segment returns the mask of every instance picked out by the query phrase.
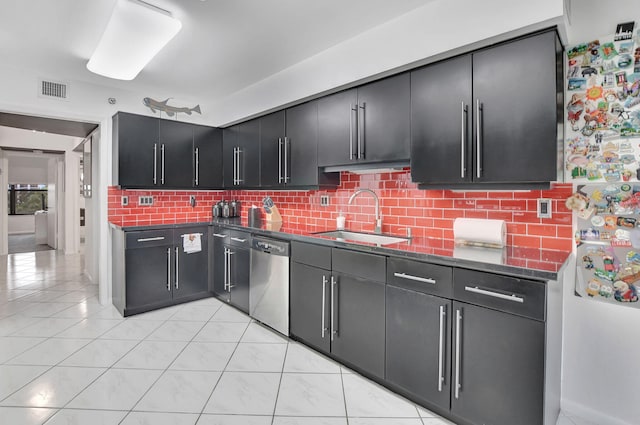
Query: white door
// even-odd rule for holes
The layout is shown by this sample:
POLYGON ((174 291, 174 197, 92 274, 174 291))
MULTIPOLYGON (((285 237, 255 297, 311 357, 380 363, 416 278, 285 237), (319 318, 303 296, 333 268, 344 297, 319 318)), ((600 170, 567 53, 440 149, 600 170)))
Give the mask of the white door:
POLYGON ((57 206, 58 200, 58 158, 50 158, 48 166, 47 197, 48 212, 47 217, 47 244, 54 249, 58 249, 58 210, 57 206))

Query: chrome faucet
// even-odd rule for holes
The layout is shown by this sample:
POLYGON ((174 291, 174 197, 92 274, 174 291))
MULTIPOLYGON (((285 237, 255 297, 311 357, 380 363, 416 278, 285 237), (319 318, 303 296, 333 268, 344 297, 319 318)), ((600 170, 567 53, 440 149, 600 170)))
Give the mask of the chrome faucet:
POLYGON ((348 201, 348 204, 351 205, 353 201, 359 194, 364 193, 368 193, 372 195, 375 201, 375 224, 374 233, 381 234, 382 218, 380 212, 379 203, 379 199, 375 192, 369 189, 359 189, 352 194, 348 201))

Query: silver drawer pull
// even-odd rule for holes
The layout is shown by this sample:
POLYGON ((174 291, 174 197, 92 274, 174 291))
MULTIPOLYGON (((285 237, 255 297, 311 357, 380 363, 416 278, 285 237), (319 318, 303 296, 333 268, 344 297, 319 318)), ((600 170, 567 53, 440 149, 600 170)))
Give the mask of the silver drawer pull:
POLYGON ((436 284, 436 280, 430 278, 426 278, 405 274, 407 273, 399 273, 395 272, 394 275, 396 277, 411 280, 432 284, 436 284))
POLYGON ((519 303, 524 303, 524 298, 516 295, 517 294, 507 295, 503 294, 478 288, 477 286, 473 287, 465 286, 465 291, 479 294, 497 298, 519 303))
POLYGON ((214 233, 213 234, 214 237, 223 238, 225 238, 229 235, 214 233))
POLYGON ((246 239, 242 239, 233 237, 229 238, 234 241, 243 243, 246 242, 246 239))
POLYGON ((137 242, 141 242, 158 241, 163 240, 166 238, 164 237, 150 237, 148 238, 141 238, 137 239, 137 242))

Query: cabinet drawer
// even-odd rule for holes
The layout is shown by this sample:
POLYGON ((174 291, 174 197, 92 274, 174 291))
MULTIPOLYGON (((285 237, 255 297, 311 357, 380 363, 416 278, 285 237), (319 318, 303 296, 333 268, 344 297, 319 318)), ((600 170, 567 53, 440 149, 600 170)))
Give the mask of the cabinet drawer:
POLYGON ((300 263, 320 268, 327 270, 331 270, 331 248, 329 247, 293 241, 291 243, 291 260, 300 263))
POLYGON ((135 249, 167 245, 173 244, 173 229, 161 229, 159 230, 150 230, 130 232, 126 232, 126 249, 135 249))
POLYGON ((453 271, 451 267, 426 263, 410 260, 391 257, 387 259, 387 284, 402 288, 424 293, 436 295, 448 298, 453 297, 453 271))
POLYGON ((332 267, 333 271, 340 272, 348 275, 355 276, 379 282, 385 282, 386 274, 386 257, 382 256, 334 248, 332 251, 332 267))
POLYGON ((546 316, 546 287, 544 283, 483 272, 460 269, 454 269, 454 299, 507 312, 539 320, 544 321, 546 316))
POLYGON ((242 247, 249 249, 251 246, 251 235, 245 232, 233 230, 228 230, 229 238, 225 239, 225 242, 233 246, 242 247))

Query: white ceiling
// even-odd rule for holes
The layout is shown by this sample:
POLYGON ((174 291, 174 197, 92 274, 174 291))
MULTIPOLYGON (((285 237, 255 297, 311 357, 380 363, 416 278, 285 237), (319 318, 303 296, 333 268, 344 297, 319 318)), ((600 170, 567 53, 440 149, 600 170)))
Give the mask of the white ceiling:
POLYGON ((45 76, 61 76, 67 80, 77 80, 139 92, 157 92, 158 88, 181 98, 223 97, 261 80, 358 34, 426 4, 431 0, 205 0, 147 0, 160 7, 169 10, 184 24, 182 30, 132 82, 113 80, 90 73, 85 66, 99 40, 116 0, 1 0, 0 41, 3 62, 37 70, 45 76))

